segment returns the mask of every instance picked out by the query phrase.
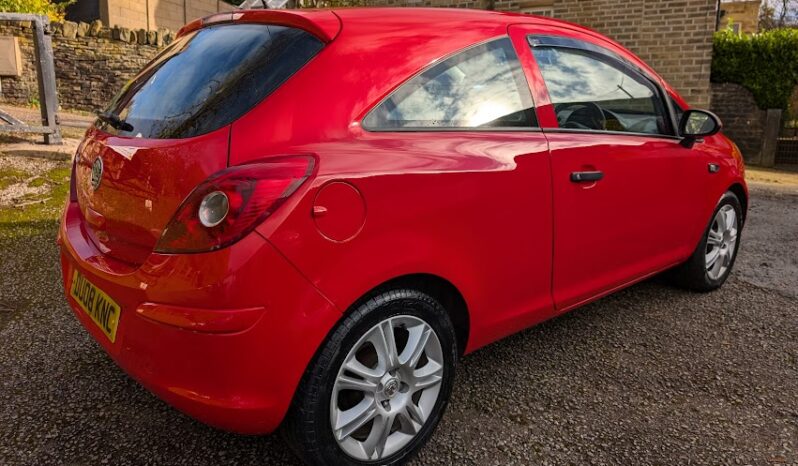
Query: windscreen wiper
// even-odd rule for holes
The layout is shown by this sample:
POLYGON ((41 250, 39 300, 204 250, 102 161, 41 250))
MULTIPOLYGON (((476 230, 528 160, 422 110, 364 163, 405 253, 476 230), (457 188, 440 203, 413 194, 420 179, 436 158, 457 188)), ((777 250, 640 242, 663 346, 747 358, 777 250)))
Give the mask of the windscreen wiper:
POLYGON ((97 115, 100 120, 110 125, 114 128, 118 130, 129 132, 133 131, 134 127, 129 123, 116 114, 108 111, 102 112, 97 112, 97 115))

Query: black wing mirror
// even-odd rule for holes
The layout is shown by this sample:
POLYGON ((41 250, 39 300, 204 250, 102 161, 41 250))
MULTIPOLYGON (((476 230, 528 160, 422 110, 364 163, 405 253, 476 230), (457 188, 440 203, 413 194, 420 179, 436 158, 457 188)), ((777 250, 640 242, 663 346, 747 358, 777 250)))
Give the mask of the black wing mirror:
POLYGON ((682 145, 689 148, 693 146, 698 139, 716 134, 722 129, 722 124, 720 120, 714 113, 704 110, 687 110, 683 115, 679 124, 679 133, 682 138, 682 145))

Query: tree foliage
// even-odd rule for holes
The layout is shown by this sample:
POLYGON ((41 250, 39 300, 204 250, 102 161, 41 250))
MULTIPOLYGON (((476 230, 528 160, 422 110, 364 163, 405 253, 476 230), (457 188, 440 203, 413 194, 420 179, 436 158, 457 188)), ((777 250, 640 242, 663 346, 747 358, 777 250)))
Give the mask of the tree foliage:
POLYGON ((66 7, 73 1, 63 2, 56 2, 48 0, 0 0, 0 11, 5 12, 28 13, 43 15, 47 15, 51 21, 63 21, 66 7))
POLYGON ((713 82, 739 84, 751 91, 759 107, 763 109, 774 108, 787 110, 791 96, 798 83, 798 29, 776 29, 752 35, 738 35, 730 30, 720 31, 715 34, 711 78, 713 82))
POLYGON ((761 5, 760 12, 760 25, 763 30, 787 27, 793 27, 798 26, 798 0, 767 0, 761 5))

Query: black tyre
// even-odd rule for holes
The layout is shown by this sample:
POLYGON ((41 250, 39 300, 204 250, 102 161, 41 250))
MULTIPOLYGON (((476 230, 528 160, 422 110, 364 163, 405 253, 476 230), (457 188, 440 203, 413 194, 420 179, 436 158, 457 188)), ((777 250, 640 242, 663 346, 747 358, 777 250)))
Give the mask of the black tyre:
POLYGON ((306 371, 283 427, 283 434, 295 453, 309 465, 362 465, 369 464, 392 465, 403 464, 428 441, 445 410, 451 391, 458 352, 454 329, 443 306, 431 296, 413 289, 398 289, 381 293, 362 303, 339 323, 306 371))
POLYGON ((737 196, 731 192, 726 192, 720 200, 714 212, 701 240, 696 249, 688 261, 672 271, 671 276, 677 285, 695 291, 706 292, 714 290, 723 285, 732 270, 740 244, 740 234, 744 220, 741 204, 737 196))

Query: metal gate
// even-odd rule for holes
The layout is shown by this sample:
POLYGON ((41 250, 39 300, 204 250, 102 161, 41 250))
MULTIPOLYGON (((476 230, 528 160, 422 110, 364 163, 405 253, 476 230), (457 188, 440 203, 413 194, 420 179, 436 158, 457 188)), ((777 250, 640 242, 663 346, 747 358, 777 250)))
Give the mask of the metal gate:
POLYGON ((780 136, 777 141, 777 145, 775 159, 776 164, 782 164, 786 165, 798 164, 798 121, 792 121, 794 122, 787 123, 780 133, 780 136))
POLYGON ((0 13, 0 21, 10 21, 15 22, 30 21, 34 29, 34 49, 42 125, 29 125, 13 117, 7 113, 0 111, 0 132, 23 133, 39 133, 44 135, 45 144, 60 144, 62 140, 59 126, 57 121, 56 112, 58 107, 56 89, 56 83, 53 52, 50 31, 50 22, 47 16, 15 13, 0 13))

